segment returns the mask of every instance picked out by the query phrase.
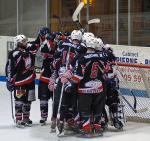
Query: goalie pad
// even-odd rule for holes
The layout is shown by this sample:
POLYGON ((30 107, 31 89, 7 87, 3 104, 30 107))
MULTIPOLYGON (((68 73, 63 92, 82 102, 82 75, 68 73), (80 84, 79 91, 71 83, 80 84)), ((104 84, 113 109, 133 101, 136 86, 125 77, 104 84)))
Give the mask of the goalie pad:
POLYGON ((122 103, 118 103, 120 104, 113 104, 109 107, 109 111, 111 123, 111 125, 118 129, 123 129, 123 127, 124 127, 126 123, 126 119, 124 109, 124 104, 122 103))

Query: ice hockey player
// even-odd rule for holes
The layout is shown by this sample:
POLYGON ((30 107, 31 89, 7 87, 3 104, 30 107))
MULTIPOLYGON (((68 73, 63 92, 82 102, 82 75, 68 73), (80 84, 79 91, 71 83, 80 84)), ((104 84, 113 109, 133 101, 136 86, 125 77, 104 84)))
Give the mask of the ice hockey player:
POLYGON ((40 101, 40 108, 41 116, 40 123, 41 125, 45 125, 47 120, 48 114, 48 103, 49 99, 53 97, 53 92, 48 89, 48 87, 49 79, 52 73, 53 69, 52 70, 52 65, 55 49, 55 47, 53 43, 54 37, 55 36, 51 33, 50 32, 49 28, 45 27, 41 27, 43 28, 40 28, 37 38, 34 42, 34 44, 38 44, 39 46, 39 51, 42 56, 42 65, 40 75, 38 89, 38 98, 40 101))
MULTIPOLYGON (((126 122, 126 120, 124 110, 124 106, 120 98, 119 97, 118 91, 119 87, 119 81, 116 70, 115 71, 115 66, 114 64, 115 60, 115 56, 113 52, 113 50, 109 44, 107 44, 103 47, 103 51, 108 57, 108 62, 110 67, 107 69, 107 73, 106 90, 107 97, 106 100, 106 104, 109 108, 109 114, 111 122, 111 125, 115 127, 116 129, 121 130, 122 130, 126 122)), ((103 123, 103 127, 106 128, 108 123, 108 119, 107 114, 104 108, 104 114, 103 112, 104 119, 105 119, 103 123)))
POLYGON ((26 36, 22 35, 17 35, 14 39, 15 46, 16 48, 10 52, 8 56, 8 60, 6 66, 6 72, 7 82, 6 82, 8 90, 12 92, 13 91, 14 91, 15 105, 15 110, 16 126, 18 127, 22 127, 29 126, 33 123, 32 122, 29 117, 30 117, 30 110, 32 101, 36 100, 35 99, 35 86, 34 81, 35 77, 34 64, 34 55, 27 51, 26 52, 27 44, 27 40, 26 36))
MULTIPOLYGON (((58 73, 59 77, 57 86, 55 91, 54 98, 53 110, 52 119, 52 124, 51 129, 55 128, 56 127, 52 125, 56 125, 57 111, 60 115, 59 124, 58 126, 60 133, 62 132, 64 124, 64 120, 67 121, 71 118, 72 118, 74 107, 76 104, 76 100, 73 99, 75 99, 76 95, 75 95, 76 93, 72 91, 71 93, 68 91, 70 87, 70 85, 72 84, 68 83, 63 86, 64 88, 61 107, 60 110, 61 111, 58 111, 59 100, 60 98, 61 93, 61 89, 63 84, 60 80, 61 76, 68 70, 68 71, 74 68, 76 58, 77 58, 82 54, 86 52, 86 48, 85 47, 81 42, 82 36, 82 32, 79 30, 73 30, 71 34, 71 39, 66 40, 61 43, 58 47, 58 49, 55 55, 55 63, 56 69, 58 73), (75 103, 73 102, 75 101, 75 103)), ((51 82, 53 82, 52 80, 51 82)))
MULTIPOLYGON (((81 123, 79 131, 82 135, 89 136, 98 136, 96 135, 102 136, 103 131, 101 127, 101 122, 100 124, 101 119, 102 111, 105 105, 105 97, 106 99, 105 90, 105 81, 104 77, 105 73, 105 67, 106 59, 103 55, 102 53, 97 53, 95 49, 96 45, 96 43, 95 38, 91 37, 90 37, 86 39, 87 53, 86 53, 79 58, 76 63, 76 70, 74 71, 74 75, 70 79, 78 83, 78 108, 79 110, 81 123)), ((67 76, 64 73, 65 77, 67 76)))

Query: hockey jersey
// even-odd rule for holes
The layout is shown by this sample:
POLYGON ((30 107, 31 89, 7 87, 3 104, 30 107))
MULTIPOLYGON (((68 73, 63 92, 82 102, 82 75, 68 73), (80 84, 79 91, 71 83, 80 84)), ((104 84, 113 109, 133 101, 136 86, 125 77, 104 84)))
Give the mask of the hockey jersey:
POLYGON ((9 81, 13 83, 15 83, 13 84, 17 86, 21 86, 27 84, 28 84, 33 81, 35 77, 34 64, 34 55, 27 51, 22 51, 17 48, 16 49, 10 52, 8 56, 8 60, 6 66, 6 76, 8 80, 9 81))
POLYGON ((105 69, 107 64, 107 60, 108 60, 107 56, 103 56, 105 55, 101 52, 97 52, 99 53, 87 53, 83 55, 77 60, 76 64, 76 68, 73 75, 72 80, 78 83, 79 83, 78 90, 79 93, 81 94, 85 94, 98 93, 103 92, 103 85, 105 81, 105 76, 104 78, 105 73, 105 69))
POLYGON ((55 47, 54 49, 53 42, 50 40, 45 39, 47 40, 43 41, 41 45, 40 46, 40 53, 42 54, 43 58, 43 62, 41 70, 40 79, 42 81, 46 83, 49 83, 49 79, 53 71, 52 64, 54 57, 55 47))
POLYGON ((76 59, 79 58, 80 55, 85 53, 86 52, 86 48, 84 44, 81 43, 77 44, 73 44, 71 40, 64 40, 66 41, 61 41, 59 44, 58 48, 55 54, 54 67, 57 70, 61 69, 61 67, 64 67, 65 68, 67 64, 68 69, 69 69, 75 66, 76 59))

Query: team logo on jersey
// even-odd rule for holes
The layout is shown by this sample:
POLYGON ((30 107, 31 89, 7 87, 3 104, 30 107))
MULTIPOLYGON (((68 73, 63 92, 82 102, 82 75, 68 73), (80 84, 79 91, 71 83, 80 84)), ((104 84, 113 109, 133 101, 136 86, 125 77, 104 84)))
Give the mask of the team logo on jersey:
POLYGON ((31 68, 31 58, 29 57, 25 58, 23 58, 25 63, 25 67, 27 71, 29 69, 31 68))
POLYGON ((85 87, 96 88, 102 85, 102 83, 99 79, 99 81, 97 80, 95 81, 90 81, 85 83, 85 87))
POLYGON ((16 90, 16 96, 17 98, 21 98, 22 96, 26 94, 26 90, 16 90))

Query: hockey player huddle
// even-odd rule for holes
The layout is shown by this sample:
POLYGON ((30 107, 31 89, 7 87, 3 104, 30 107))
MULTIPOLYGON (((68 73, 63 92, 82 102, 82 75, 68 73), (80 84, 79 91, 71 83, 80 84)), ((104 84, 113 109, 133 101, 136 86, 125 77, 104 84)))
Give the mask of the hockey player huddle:
POLYGON ((118 92, 119 86, 119 81, 113 67, 115 63, 115 57, 111 48, 108 44, 104 45, 102 39, 95 37, 93 33, 87 32, 83 33, 79 30, 73 30, 71 34, 58 32, 59 33, 51 33, 48 28, 44 27, 39 30, 38 35, 35 41, 29 42, 24 35, 17 35, 14 39, 14 41, 16 48, 9 53, 8 60, 6 65, 7 87, 10 92, 14 91, 15 105, 15 119, 17 127, 21 127, 32 126, 32 120, 30 120, 30 110, 32 101, 35 101, 35 83, 34 81, 36 76, 35 71, 35 55, 39 50, 43 57, 43 62, 40 75, 38 87, 38 97, 40 101, 40 105, 41 117, 40 124, 45 126, 48 116, 48 102, 51 97, 53 101, 50 130, 60 135, 72 133, 85 136, 93 136, 97 135, 102 136, 104 131, 108 128, 108 120, 110 119, 112 125, 118 130, 122 130, 125 123, 124 111, 123 110, 123 105, 120 100, 118 92), (104 106, 107 105, 109 110, 109 118, 104 106))

